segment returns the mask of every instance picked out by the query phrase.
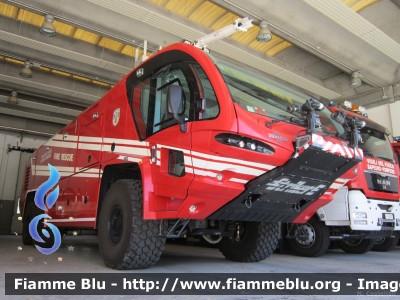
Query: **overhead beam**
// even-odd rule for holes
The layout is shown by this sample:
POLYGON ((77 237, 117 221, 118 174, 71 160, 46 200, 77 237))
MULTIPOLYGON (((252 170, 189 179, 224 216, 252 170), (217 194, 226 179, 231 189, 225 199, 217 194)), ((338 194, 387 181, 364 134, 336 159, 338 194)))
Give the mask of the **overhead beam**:
MULTIPOLYGON (((146 1, 138 1, 134 3, 126 0, 118 1, 99 1, 55 0, 50 2, 45 0, 8 0, 12 4, 24 7, 29 5, 55 15, 56 16, 67 16, 72 19, 76 19, 80 22, 86 22, 93 27, 98 27, 121 36, 147 39, 149 43, 163 46, 178 41, 183 38, 193 40, 211 32, 211 30, 193 22, 186 18, 177 15, 163 8, 146 1), (93 13, 86 14, 87 10, 93 13), (108 23, 103 20, 110 20, 108 23)), ((338 93, 330 90, 323 86, 323 82, 319 79, 294 68, 287 66, 278 60, 264 55, 245 46, 237 44, 232 40, 228 40, 209 47, 214 51, 240 61, 251 62, 253 67, 268 74, 278 77, 314 94, 330 99, 340 97, 338 93)))
POLYGON ((62 124, 64 125, 69 124, 72 119, 67 119, 59 117, 50 116, 46 116, 38 112, 33 112, 28 109, 23 108, 15 106, 7 105, 2 104, 4 103, 0 103, 0 110, 2 114, 10 115, 15 116, 43 121, 49 122, 51 123, 62 124))
POLYGON ((0 95, 0 103, 8 105, 4 107, 12 108, 10 107, 18 108, 27 109, 33 112, 35 111, 41 114, 45 115, 50 116, 50 113, 53 116, 58 116, 61 118, 70 120, 79 115, 82 111, 64 108, 59 106, 55 106, 41 103, 31 101, 23 99, 20 95, 17 95, 18 100, 18 104, 7 104, 10 96, 0 95))
POLYGON ((13 43, 16 45, 27 47, 44 52, 50 54, 62 57, 101 68, 107 70, 119 73, 124 75, 128 73, 131 69, 112 63, 99 59, 89 56, 58 47, 53 46, 47 43, 43 43, 29 38, 24 37, 1 30, 0 31, 0 40, 13 43))
POLYGON ((367 43, 392 59, 399 64, 400 62, 400 44, 395 41, 377 27, 357 13, 341 1, 331 1, 309 0, 302 0, 306 3, 342 27, 367 43))
POLYGON ((0 113, 0 130, 9 131, 15 131, 39 136, 43 136, 48 137, 54 134, 60 130, 66 125, 62 124, 57 124, 46 121, 31 119, 23 117, 9 115, 0 113))
MULTIPOLYGON (((248 48, 244 49, 231 45, 223 41, 221 41, 210 46, 210 49, 236 60, 249 65, 261 71, 279 78, 303 89, 328 99, 340 98, 340 94, 330 90, 315 82, 322 82, 315 78, 315 81, 308 80, 303 76, 290 71, 284 67, 273 63, 265 59, 259 58, 258 56, 251 54, 248 48)), ((87 0, 87 1, 123 15, 135 20, 139 20, 161 30, 166 31, 180 37, 194 41, 207 33, 199 30, 171 18, 171 15, 165 15, 154 11, 145 7, 126 0, 122 0, 117 2, 110 0, 87 0)))
MULTIPOLYGON (((349 74, 358 69, 364 76, 364 81, 373 86, 385 86, 395 81, 397 66, 392 59, 382 53, 364 41, 355 37, 354 35, 314 9, 303 1, 280 0, 279 3, 274 0, 246 0, 245 5, 243 1, 235 0, 211 0, 222 7, 239 15, 244 16, 252 17, 258 20, 266 20, 269 24, 272 32, 286 39, 294 45, 334 65, 349 74)), ((334 2, 338 1, 320 1, 320 3, 334 2)))
POLYGON ((395 4, 400 8, 400 0, 393 0, 391 1, 395 4))
POLYGON ((52 55, 99 68, 101 70, 105 70, 124 75, 131 71, 134 63, 134 58, 109 50, 99 46, 90 44, 70 37, 60 35, 50 38, 43 36, 35 26, 2 16, 0 16, 0 40, 6 42, 11 43, 15 48, 22 47, 39 51, 43 53, 52 55))
POLYGON ((100 8, 96 8, 91 4, 85 1, 75 0, 66 2, 63 0, 55 0, 50 2, 45 0, 2 0, 9 4, 35 13, 41 15, 52 14, 59 21, 94 33, 104 37, 109 38, 122 43, 136 47, 143 47, 143 40, 148 40, 148 51, 153 52, 157 51, 159 45, 165 46, 171 43, 171 40, 176 41, 177 37, 164 32, 158 31, 146 24, 138 21, 128 20, 123 16, 116 18, 112 17, 112 12, 108 12, 100 8), (112 22, 106 22, 103 20, 112 20, 112 22))
MULTIPOLYGON (((77 112, 81 112, 86 109, 88 105, 81 104, 69 103, 65 101, 61 101, 53 96, 54 97, 46 97, 35 94, 31 91, 28 93, 24 93, 23 91, 19 91, 18 96, 17 94, 18 99, 21 99, 30 103, 29 105, 43 105, 53 107, 56 109, 66 111, 66 114, 75 115, 77 112)), ((0 91, 1 96, 9 97, 11 93, 11 90, 1 86, 0 91)))
POLYGON ((108 89, 71 78, 62 76, 32 68, 33 78, 27 79, 23 78, 18 75, 21 69, 20 65, 0 61, 0 81, 2 87, 17 91, 22 91, 28 94, 32 93, 44 96, 50 98, 54 98, 69 102, 86 106, 90 105, 96 101, 106 93, 108 89))

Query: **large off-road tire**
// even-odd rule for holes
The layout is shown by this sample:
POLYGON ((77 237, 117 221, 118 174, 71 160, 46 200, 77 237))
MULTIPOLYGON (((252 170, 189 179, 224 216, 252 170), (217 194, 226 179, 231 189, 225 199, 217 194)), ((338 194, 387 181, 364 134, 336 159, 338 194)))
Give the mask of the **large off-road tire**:
POLYGON ((287 239, 290 247, 292 251, 296 254, 300 256, 309 257, 317 257, 325 253, 329 247, 330 243, 330 234, 329 229, 324 223, 319 220, 317 216, 313 216, 308 222, 304 224, 300 224, 294 228, 292 234, 298 237, 287 239), (300 238, 299 235, 305 235, 305 238, 300 238))
POLYGON ((236 236, 231 238, 227 237, 224 237, 219 244, 219 249, 225 257, 228 260, 240 262, 257 262, 266 259, 275 250, 278 243, 279 233, 279 223, 273 223, 247 222, 242 222, 242 226, 240 228, 240 240, 236 241, 236 236))
POLYGON ((393 250, 397 245, 399 241, 400 235, 397 233, 395 233, 395 238, 387 237, 380 239, 376 239, 373 248, 371 249, 372 251, 387 252, 393 250))
POLYGON ((44 242, 38 242, 32 239, 29 230, 29 225, 33 218, 39 215, 45 213, 41 209, 36 206, 34 202, 31 202, 27 204, 24 216, 24 219, 22 231, 22 239, 24 245, 37 245, 44 248, 51 248, 54 244, 54 235, 52 235, 44 224, 45 224, 43 218, 39 221, 37 230, 39 237, 41 237, 44 242), (48 237, 43 234, 43 229, 50 233, 48 237))
POLYGON ((160 236, 160 231, 165 235, 166 223, 158 220, 143 220, 142 215, 142 183, 138 180, 117 180, 110 188, 107 192, 101 207, 98 230, 99 246, 101 255, 104 261, 107 266, 116 269, 141 269, 149 267, 153 265, 159 260, 165 245, 166 238, 160 236))
POLYGON ((25 209, 24 216, 23 224, 22 229, 22 240, 24 245, 33 245, 33 240, 29 232, 29 224, 31 221, 35 216, 35 205, 33 202, 29 202, 31 203, 28 203, 25 209))
POLYGON ((374 245, 375 241, 374 239, 348 239, 338 242, 339 247, 344 251, 344 252, 354 254, 363 254, 371 250, 374 245))

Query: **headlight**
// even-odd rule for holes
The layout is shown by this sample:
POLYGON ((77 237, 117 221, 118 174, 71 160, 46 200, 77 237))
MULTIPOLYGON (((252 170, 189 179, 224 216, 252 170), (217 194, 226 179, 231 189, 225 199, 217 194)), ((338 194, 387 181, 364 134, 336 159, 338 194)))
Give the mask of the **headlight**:
POLYGON ((265 154, 274 154, 275 150, 270 146, 265 143, 249 138, 233 134, 221 133, 223 134, 219 134, 215 137, 216 141, 220 142, 220 143, 249 150, 265 154))
POLYGON ((353 214, 353 219, 365 219, 367 218, 367 214, 364 212, 356 212, 354 213, 353 214))

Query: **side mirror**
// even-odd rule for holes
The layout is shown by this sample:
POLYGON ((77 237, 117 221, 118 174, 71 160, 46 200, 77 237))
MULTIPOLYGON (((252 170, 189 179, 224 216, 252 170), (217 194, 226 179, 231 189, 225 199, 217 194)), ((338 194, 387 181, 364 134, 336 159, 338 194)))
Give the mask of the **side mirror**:
POLYGON ((181 86, 177 85, 170 85, 167 89, 167 97, 168 113, 172 115, 175 120, 180 124, 180 128, 182 132, 186 132, 187 130, 186 124, 184 120, 181 116, 183 113, 183 90, 181 86))

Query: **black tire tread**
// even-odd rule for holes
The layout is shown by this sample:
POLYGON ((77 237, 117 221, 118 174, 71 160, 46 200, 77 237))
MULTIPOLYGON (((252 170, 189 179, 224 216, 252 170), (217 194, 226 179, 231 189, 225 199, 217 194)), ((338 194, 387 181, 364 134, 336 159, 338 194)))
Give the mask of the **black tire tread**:
POLYGON ((346 243, 344 242, 346 241, 339 241, 338 244, 339 246, 344 252, 352 254, 362 254, 366 253, 371 250, 374 245, 375 241, 374 239, 363 239, 359 245, 355 246, 351 246, 346 243))
POLYGON ((394 238, 386 237, 384 241, 382 243, 378 244, 374 244, 374 245, 371 250, 373 251, 382 252, 387 252, 393 250, 397 245, 399 241, 400 237, 399 233, 395 233, 395 237, 394 238))
MULTIPOLYGON (((126 189, 130 196, 130 199, 132 211, 132 225, 129 243, 123 258, 120 262, 116 264, 110 263, 105 260, 106 266, 116 269, 121 270, 140 269, 147 268, 158 262, 165 247, 165 237, 159 237, 159 227, 160 221, 146 220, 142 220, 142 182, 138 180, 125 179, 116 181, 111 187, 109 191, 116 189, 126 189)), ((103 254, 103 250, 100 245, 100 253, 103 254)), ((165 232, 165 224, 162 232, 165 232)))
POLYGON ((314 228, 316 239, 314 244, 308 248, 303 247, 297 242, 295 238, 288 239, 289 246, 293 252, 297 255, 305 257, 317 257, 322 255, 328 250, 330 243, 330 232, 328 227, 321 221, 320 221, 316 215, 307 222, 314 228))
POLYGON ((33 240, 29 232, 29 224, 32 219, 33 219, 35 212, 35 204, 32 202, 31 202, 26 205, 26 206, 24 214, 24 219, 22 229, 22 240, 24 245, 33 245, 33 240))
POLYGON ((279 231, 279 223, 258 223, 257 233, 255 240, 250 241, 246 247, 240 251, 235 251, 235 245, 229 238, 224 238, 220 243, 219 249, 225 257, 227 259, 232 261, 241 262, 258 262, 267 258, 273 253, 276 248, 278 243, 279 231))

